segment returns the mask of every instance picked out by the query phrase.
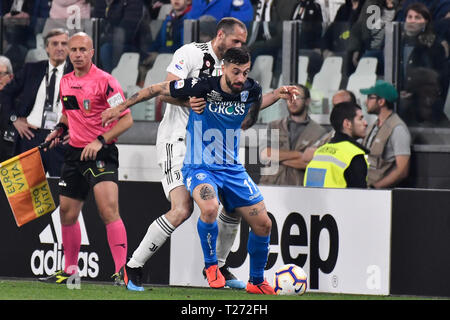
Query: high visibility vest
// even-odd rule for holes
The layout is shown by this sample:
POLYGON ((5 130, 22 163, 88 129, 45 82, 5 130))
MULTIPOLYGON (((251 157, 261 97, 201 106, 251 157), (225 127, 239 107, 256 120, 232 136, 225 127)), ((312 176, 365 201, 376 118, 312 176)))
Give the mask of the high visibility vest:
POLYGON ((348 168, 353 158, 358 155, 363 155, 368 166, 367 156, 366 156, 364 151, 354 144, 348 141, 343 141, 336 143, 328 143, 322 146, 315 151, 313 158, 307 166, 304 179, 304 186, 311 187, 340 188, 347 188, 347 183, 344 176, 344 171, 348 168))

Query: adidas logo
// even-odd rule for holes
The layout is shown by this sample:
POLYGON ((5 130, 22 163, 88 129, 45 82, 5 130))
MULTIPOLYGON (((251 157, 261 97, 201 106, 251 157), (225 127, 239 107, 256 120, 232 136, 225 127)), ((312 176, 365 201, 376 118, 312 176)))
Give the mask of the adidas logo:
MULTIPOLYGON (((30 261, 32 273, 37 276, 54 274, 56 271, 64 269, 64 257, 62 247, 62 236, 59 209, 59 206, 51 215, 52 222, 44 228, 44 230, 40 232, 39 237, 40 243, 45 246, 52 245, 52 249, 48 250, 36 249, 32 254, 30 261)), ((99 273, 99 258, 97 252, 86 252, 80 250, 78 258, 78 265, 80 265, 80 259, 81 261, 82 269, 79 270, 80 277, 85 277, 96 278, 99 273)), ((89 241, 82 213, 80 213, 78 220, 80 225, 81 237, 81 246, 89 246, 89 241)))
MULTIPOLYGON (((59 206, 51 215, 52 220, 52 224, 47 225, 47 226, 39 235, 40 243, 52 244, 57 243, 60 248, 62 245, 62 236, 60 219, 59 206), (56 236, 56 243, 55 240, 54 233, 56 236), (53 229, 52 227, 53 224, 53 229)), ((89 242, 85 225, 83 217, 82 212, 81 212, 78 219, 80 227, 81 235, 81 245, 89 245, 89 242)))

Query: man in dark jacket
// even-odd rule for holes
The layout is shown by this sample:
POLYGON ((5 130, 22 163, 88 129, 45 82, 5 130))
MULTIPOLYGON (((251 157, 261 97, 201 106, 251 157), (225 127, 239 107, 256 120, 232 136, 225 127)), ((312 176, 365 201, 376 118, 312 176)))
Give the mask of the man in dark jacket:
POLYGON ((0 162, 1 162, 13 156, 13 146, 14 146, 12 134, 14 134, 9 124, 8 118, 9 112, 6 107, 1 104, 1 97, 3 88, 13 79, 13 70, 12 65, 9 59, 4 56, 0 56, 0 162))
POLYGON ((137 52, 139 45, 139 32, 144 18, 146 18, 144 5, 142 0, 96 0, 92 17, 104 19, 101 29, 101 35, 100 60, 102 69, 110 73, 118 63, 123 52, 128 51, 137 52))
MULTIPOLYGON (((19 154, 41 144, 60 118, 61 106, 59 95, 59 82, 63 74, 70 72, 73 68, 66 60, 68 53, 68 32, 63 29, 52 29, 44 38, 49 59, 34 63, 28 63, 17 73, 12 81, 4 87, 2 97, 2 106, 9 110, 8 118, 16 130, 16 141, 15 154, 19 154)), ((45 171, 51 176, 59 176, 64 154, 64 147, 59 147, 41 154, 45 171)))

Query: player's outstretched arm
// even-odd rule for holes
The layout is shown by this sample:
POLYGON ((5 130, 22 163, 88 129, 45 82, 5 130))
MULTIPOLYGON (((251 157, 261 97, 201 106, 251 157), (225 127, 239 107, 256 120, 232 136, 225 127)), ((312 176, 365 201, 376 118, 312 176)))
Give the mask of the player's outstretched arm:
POLYGON ((105 126, 119 119, 121 113, 127 109, 140 102, 148 100, 157 96, 162 95, 166 96, 170 95, 170 91, 169 87, 170 81, 166 81, 160 83, 154 84, 142 89, 138 92, 133 95, 124 102, 116 107, 108 109, 102 112, 102 125, 105 126))
POLYGON ((278 101, 280 99, 286 99, 284 100, 290 99, 300 94, 297 87, 295 86, 282 86, 268 93, 264 94, 260 110, 262 110, 272 105, 278 101))

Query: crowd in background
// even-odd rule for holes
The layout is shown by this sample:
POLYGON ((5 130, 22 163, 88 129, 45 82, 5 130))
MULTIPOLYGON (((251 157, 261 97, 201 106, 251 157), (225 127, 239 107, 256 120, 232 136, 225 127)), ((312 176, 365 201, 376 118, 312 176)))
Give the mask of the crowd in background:
MULTIPOLYGON (((185 19, 199 19, 204 25, 200 29, 201 42, 212 39, 211 24, 226 16, 236 17, 246 24, 249 36, 247 43, 252 53, 252 63, 258 55, 271 55, 274 59, 272 88, 278 87, 281 71, 283 30, 282 21, 291 20, 303 21, 299 34, 299 53, 309 57, 308 80, 304 89, 308 93, 312 78, 319 70, 325 58, 332 56, 341 56, 344 60, 343 72, 348 76, 355 70, 360 59, 374 56, 378 61, 376 73, 379 80, 384 78, 384 66, 385 26, 390 22, 402 22, 399 82, 396 87, 399 93, 396 110, 401 119, 409 126, 441 126, 448 127, 450 123, 444 111, 449 84, 450 0, 345 0, 333 14, 329 9, 332 1, 298 0, 89 0, 32 0, 28 1, 6 0, 0 3, 0 11, 3 18, 3 33, 2 54, 10 60, 10 64, 0 61, 0 86, 0 90, 23 68, 28 52, 38 46, 36 34, 44 34, 56 27, 67 28, 69 21, 75 16, 80 17, 83 22, 93 18, 101 18, 98 66, 109 73, 113 70, 124 52, 138 52, 140 56, 138 85, 142 87, 144 77, 160 53, 173 53, 183 45, 184 23, 185 19)), ((2 109, 2 143, 12 137, 6 136, 9 118, 2 109)), ((86 29, 86 25, 72 21, 73 28, 70 32, 86 29)))

